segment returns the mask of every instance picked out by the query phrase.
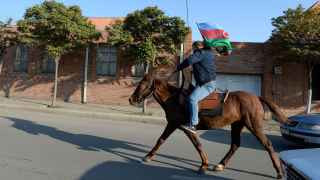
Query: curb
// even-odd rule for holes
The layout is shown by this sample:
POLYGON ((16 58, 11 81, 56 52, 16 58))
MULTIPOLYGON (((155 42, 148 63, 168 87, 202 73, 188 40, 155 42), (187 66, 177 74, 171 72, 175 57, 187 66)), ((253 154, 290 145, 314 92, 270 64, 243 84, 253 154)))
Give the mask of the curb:
POLYGON ((34 107, 30 107, 10 105, 6 105, 0 104, 0 108, 9 110, 10 109, 17 109, 36 112, 39 112, 55 114, 60 114, 62 113, 66 115, 70 115, 83 117, 94 118, 111 120, 118 121, 129 121, 152 124, 156 124, 158 125, 162 124, 166 124, 166 122, 165 118, 159 117, 155 117, 144 115, 123 114, 117 113, 108 113, 96 112, 86 111, 68 110, 61 108, 57 108, 37 107, 39 108, 34 107))
MULTIPOLYGON (((65 115, 82 117, 91 118, 103 119, 107 120, 116 121, 137 122, 142 123, 158 125, 165 125, 167 122, 164 117, 159 117, 144 115, 128 114, 124 114, 108 112, 104 113, 100 112, 85 111, 73 110, 61 108, 49 108, 45 106, 34 107, 20 106, 4 104, 0 104, 0 108, 9 110, 12 109, 16 109, 28 111, 39 112, 54 114, 63 114, 65 115)), ((274 120, 269 120, 269 122, 266 122, 264 127, 264 131, 271 132, 279 132, 279 127, 278 123, 274 122, 271 122, 274 120)), ((230 126, 227 126, 221 129, 226 129, 230 130, 230 126)), ((249 132, 247 129, 244 130, 249 132)))

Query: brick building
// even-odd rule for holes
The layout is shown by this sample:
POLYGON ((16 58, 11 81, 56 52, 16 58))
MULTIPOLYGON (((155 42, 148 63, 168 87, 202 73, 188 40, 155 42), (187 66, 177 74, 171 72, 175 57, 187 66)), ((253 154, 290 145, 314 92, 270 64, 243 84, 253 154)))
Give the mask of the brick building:
MULTIPOLYGON (((228 57, 217 57, 217 67, 218 71, 217 82, 219 88, 223 89, 227 88, 231 90, 244 90, 273 99, 278 104, 285 108, 297 108, 306 104, 307 96, 307 71, 304 65, 292 63, 281 63, 269 58, 264 51, 265 47, 265 43, 249 43, 233 42, 234 50, 232 55, 228 57)), ((87 103, 93 103, 116 104, 128 104, 128 98, 142 75, 143 70, 141 67, 130 65, 117 51, 116 47, 108 47, 100 43, 97 43, 90 47, 89 55, 88 76, 87 103)), ((54 75, 54 66, 53 61, 37 49, 31 49, 24 46, 17 46, 9 49, 3 58, 0 75, 0 94, 4 96, 13 96, 34 98, 41 99, 49 99, 53 89, 54 75)), ((85 49, 80 49, 75 53, 66 55, 62 57, 59 71, 58 98, 65 101, 76 102, 81 102, 85 54, 85 49)), ((102 41, 107 39, 108 34, 104 31, 104 27, 115 23, 118 18, 90 18, 90 20, 103 35, 102 41)), ((192 39, 191 34, 186 38, 185 45, 185 54, 190 53, 192 39)), ((314 76, 320 75, 320 67, 316 67, 314 71, 314 76)), ((320 97, 316 92, 315 101, 320 97)), ((316 84, 313 89, 317 89, 316 84)))
MULTIPOLYGON (((140 80, 143 73, 143 67, 132 65, 124 58, 120 54, 115 47, 108 47, 102 43, 107 39, 108 33, 104 31, 105 27, 113 24, 122 18, 105 18, 93 17, 88 19, 96 26, 96 29, 102 33, 102 38, 94 45, 89 48, 88 82, 87 91, 87 103, 94 103, 119 104, 128 104, 128 99, 132 92, 136 83, 140 80)), ((0 77, 0 95, 9 96, 24 97, 49 100, 53 90, 54 76, 54 61, 47 56, 41 50, 29 48, 25 46, 19 45, 18 46, 9 48, 2 59, 0 77)), ((84 69, 85 57, 85 49, 80 49, 76 52, 62 56, 59 66, 58 99, 70 102, 80 102, 82 97, 82 90, 84 69)), ((190 52, 192 41, 191 34, 186 37, 185 43, 185 53, 190 52)))
MULTIPOLYGON (((232 43, 235 49, 230 57, 218 57, 217 64, 218 71, 221 77, 218 76, 217 81, 225 81, 220 83, 220 86, 235 90, 240 89, 248 91, 271 99, 284 108, 291 108, 295 109, 304 106, 307 101, 308 77, 307 68, 304 64, 300 64, 291 62, 280 62, 274 59, 268 57, 267 53, 265 52, 266 46, 264 43, 232 43)), ((314 91, 313 100, 320 100, 318 87, 319 81, 316 77, 320 75, 320 67, 316 66, 313 72, 314 82, 312 86, 314 91)))

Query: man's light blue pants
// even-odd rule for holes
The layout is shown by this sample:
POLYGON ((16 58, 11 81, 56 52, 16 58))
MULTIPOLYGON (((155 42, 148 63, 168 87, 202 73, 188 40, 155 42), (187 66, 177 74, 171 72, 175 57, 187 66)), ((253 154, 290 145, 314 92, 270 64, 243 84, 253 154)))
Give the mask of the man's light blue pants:
POLYGON ((191 117, 190 123, 194 126, 198 124, 199 120, 198 115, 198 102, 205 98, 206 97, 215 90, 216 86, 216 81, 211 81, 201 86, 196 86, 195 88, 189 97, 188 102, 189 103, 188 106, 191 117))

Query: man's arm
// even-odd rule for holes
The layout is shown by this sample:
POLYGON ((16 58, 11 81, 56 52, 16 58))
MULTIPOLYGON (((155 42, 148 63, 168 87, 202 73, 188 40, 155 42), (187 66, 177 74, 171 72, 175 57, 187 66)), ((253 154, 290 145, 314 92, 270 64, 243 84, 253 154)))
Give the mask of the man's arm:
POLYGON ((180 64, 178 65, 177 69, 178 71, 183 70, 183 69, 188 67, 189 66, 198 62, 201 61, 201 51, 197 51, 194 53, 186 59, 180 64))

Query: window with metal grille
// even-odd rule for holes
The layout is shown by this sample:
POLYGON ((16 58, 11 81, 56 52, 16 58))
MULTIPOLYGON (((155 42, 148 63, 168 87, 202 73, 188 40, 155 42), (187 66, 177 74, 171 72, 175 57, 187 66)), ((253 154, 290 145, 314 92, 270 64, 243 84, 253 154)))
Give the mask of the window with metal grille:
POLYGON ((117 50, 115 47, 105 46, 101 46, 97 49, 96 68, 96 73, 99 75, 115 76, 116 75, 117 65, 117 50))
POLYGON ((132 76, 137 77, 143 77, 145 73, 145 65, 143 64, 139 64, 137 65, 133 65, 131 69, 132 76))
POLYGON ((27 72, 28 64, 28 50, 27 46, 23 45, 18 45, 16 49, 16 54, 14 62, 14 71, 19 72, 27 72))
POLYGON ((55 61, 53 57, 51 57, 46 53, 44 56, 42 63, 42 73, 54 73, 55 71, 55 61))

